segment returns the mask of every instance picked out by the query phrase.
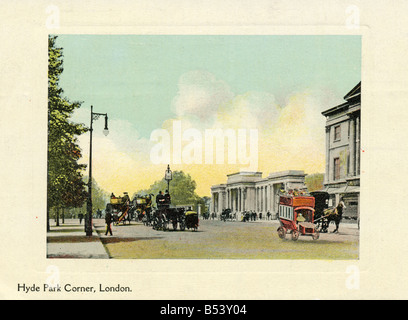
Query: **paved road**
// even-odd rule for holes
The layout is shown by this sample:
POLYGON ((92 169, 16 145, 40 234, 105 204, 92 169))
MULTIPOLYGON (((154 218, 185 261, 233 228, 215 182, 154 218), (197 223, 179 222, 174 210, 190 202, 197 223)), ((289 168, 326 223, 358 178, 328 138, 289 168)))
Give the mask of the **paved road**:
MULTIPOLYGON (((309 236, 301 236, 298 241, 284 240, 279 239, 276 231, 279 225, 278 221, 236 222, 212 220, 200 220, 199 230, 195 232, 190 230, 180 231, 158 231, 134 221, 130 224, 113 226, 113 236, 104 236, 105 227, 103 219, 94 219, 94 224, 111 258, 283 258, 291 257, 289 252, 298 252, 292 256, 303 258, 311 257, 325 258, 325 251, 330 250, 330 258, 339 259, 355 259, 358 255, 358 249, 359 231, 356 224, 344 223, 340 225, 340 232, 336 234, 331 233, 321 234, 319 240, 315 241, 309 236), (281 252, 288 252, 284 257, 281 252)), ((334 225, 329 228, 330 232, 334 229, 334 225)), ((291 239, 289 234, 286 239, 291 239)))

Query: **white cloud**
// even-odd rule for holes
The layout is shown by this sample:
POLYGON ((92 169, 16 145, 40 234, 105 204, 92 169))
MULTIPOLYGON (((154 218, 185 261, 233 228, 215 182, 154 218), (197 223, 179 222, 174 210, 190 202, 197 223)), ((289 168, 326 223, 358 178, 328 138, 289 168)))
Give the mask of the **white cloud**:
POLYGON ((250 129, 255 128, 261 129, 273 126, 279 118, 279 107, 276 103, 274 95, 266 92, 248 92, 244 94, 235 96, 229 103, 220 108, 217 114, 217 122, 215 123, 215 127, 242 128, 250 129))
POLYGON ((178 85, 178 92, 172 103, 173 109, 178 117, 189 119, 191 121, 197 120, 196 121, 208 123, 216 113, 219 107, 231 100, 234 96, 229 87, 224 81, 218 79, 212 74, 206 71, 195 70, 181 75, 178 85))

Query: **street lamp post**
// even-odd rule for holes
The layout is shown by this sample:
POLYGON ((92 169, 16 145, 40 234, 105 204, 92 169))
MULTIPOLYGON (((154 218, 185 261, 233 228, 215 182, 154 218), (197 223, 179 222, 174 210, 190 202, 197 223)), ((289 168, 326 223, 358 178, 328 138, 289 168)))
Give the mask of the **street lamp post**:
POLYGON ((169 164, 165 173, 165 180, 166 180, 168 185, 167 189, 170 194, 169 185, 169 184, 172 179, 172 170, 171 172, 170 167, 169 164))
POLYGON ((107 113, 93 113, 93 107, 91 104, 91 112, 90 133, 89 166, 89 173, 88 188, 87 209, 87 213, 85 219, 85 230, 86 236, 92 236, 92 142, 93 124, 93 120, 97 120, 101 116, 105 116, 105 127, 103 131, 104 135, 107 136, 109 132, 108 127, 108 118, 107 113))

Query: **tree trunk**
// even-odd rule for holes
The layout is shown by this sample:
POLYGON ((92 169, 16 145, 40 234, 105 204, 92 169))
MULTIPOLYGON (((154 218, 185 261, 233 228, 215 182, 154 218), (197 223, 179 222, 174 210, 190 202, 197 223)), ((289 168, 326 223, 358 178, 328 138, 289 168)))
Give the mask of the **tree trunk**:
POLYGON ((60 208, 57 208, 56 213, 56 226, 59 226, 59 214, 60 208))
POLYGON ((51 231, 50 230, 49 215, 49 213, 50 209, 48 205, 47 206, 47 232, 51 231))

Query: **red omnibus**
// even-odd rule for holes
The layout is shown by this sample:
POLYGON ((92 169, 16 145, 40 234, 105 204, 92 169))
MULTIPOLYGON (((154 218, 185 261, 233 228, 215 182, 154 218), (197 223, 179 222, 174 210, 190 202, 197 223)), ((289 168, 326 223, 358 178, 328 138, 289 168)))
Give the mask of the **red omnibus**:
POLYGON ((281 195, 279 199, 278 218, 279 216, 280 226, 277 231, 280 238, 284 239, 287 233, 290 233, 292 240, 296 241, 299 237, 299 235, 308 235, 312 236, 313 240, 317 240, 319 237, 319 233, 316 229, 316 225, 314 224, 315 200, 314 196, 308 196, 300 195, 302 196, 290 195, 281 195))

